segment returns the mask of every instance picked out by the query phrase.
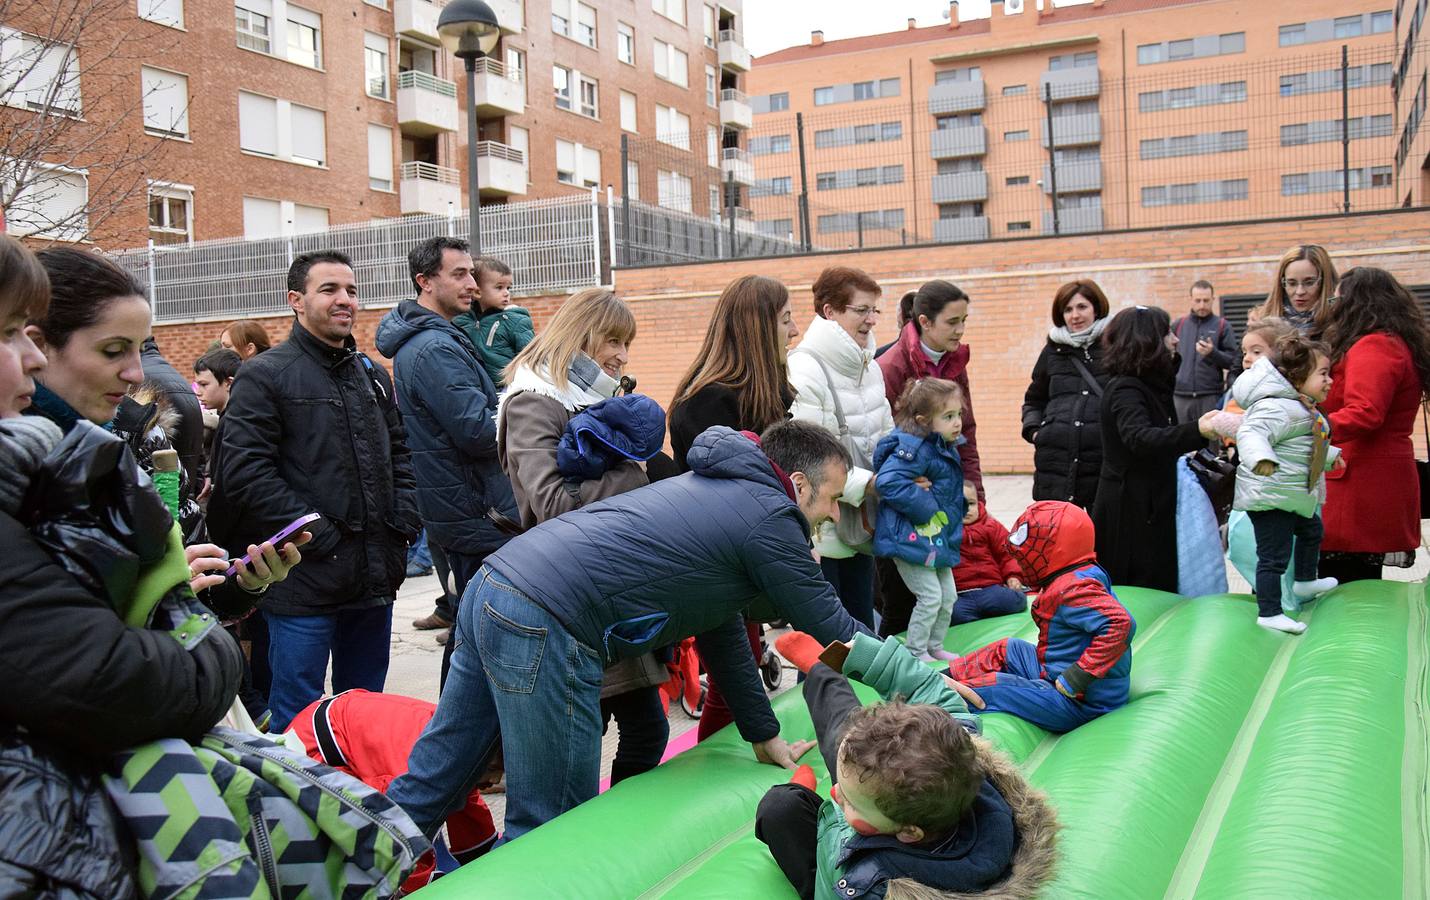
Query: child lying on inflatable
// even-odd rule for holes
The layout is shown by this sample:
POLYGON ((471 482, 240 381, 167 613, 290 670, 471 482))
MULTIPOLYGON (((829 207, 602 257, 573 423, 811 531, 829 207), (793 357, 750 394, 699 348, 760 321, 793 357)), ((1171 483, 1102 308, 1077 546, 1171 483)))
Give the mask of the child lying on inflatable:
POLYGON ((988 892, 1004 898, 1033 898, 1050 877, 1055 859, 1056 816, 1044 796, 1031 790, 1014 765, 974 733, 979 722, 947 679, 912 657, 898 641, 857 634, 851 644, 833 643, 823 658, 893 700, 863 708, 842 673, 817 659, 821 646, 810 636, 796 632, 779 640, 779 651, 809 675, 803 688, 824 760, 835 782, 828 801, 818 797, 811 767, 801 766, 790 783, 773 787, 759 803, 755 830, 801 898, 929 898, 988 892))
POLYGON ((1093 524, 1085 511, 1068 502, 1042 501, 1032 504, 1018 519, 1007 543, 1022 569, 1026 583, 1041 590, 1030 611, 1040 631, 1037 645, 1013 637, 996 641, 952 663, 948 676, 976 690, 989 711, 1008 712, 1052 732, 1066 732, 1127 703, 1132 659, 1130 644, 1137 623, 1112 592, 1109 577, 1095 559, 1093 524))

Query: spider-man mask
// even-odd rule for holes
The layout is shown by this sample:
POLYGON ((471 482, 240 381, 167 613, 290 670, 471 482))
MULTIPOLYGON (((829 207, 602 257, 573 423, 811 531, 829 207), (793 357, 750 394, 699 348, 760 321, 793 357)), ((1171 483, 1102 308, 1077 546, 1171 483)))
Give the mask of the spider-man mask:
POLYGON ((1043 585, 1055 574, 1095 558, 1093 523, 1085 510, 1071 503, 1060 501, 1040 501, 1030 505, 1017 520, 1008 538, 1009 550, 1022 568, 1024 579, 1031 585, 1043 585))

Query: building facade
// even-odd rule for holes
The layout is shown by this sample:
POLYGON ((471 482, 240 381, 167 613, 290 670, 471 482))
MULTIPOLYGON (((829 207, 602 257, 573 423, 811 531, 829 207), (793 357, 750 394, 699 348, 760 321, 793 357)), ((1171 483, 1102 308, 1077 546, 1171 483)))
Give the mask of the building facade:
MULTIPOLYGON (((814 247, 969 240, 1337 212, 1387 208, 1407 197, 1426 203, 1421 161, 1396 168, 1396 143, 1417 102, 1409 75, 1392 95, 1397 41, 1414 44, 1415 0, 1345 0, 1311 0, 1291 6, 1223 0, 1102 0, 1059 8, 1040 0, 994 0, 991 18, 960 22, 955 1, 946 24, 836 41, 815 32, 810 43, 758 57, 748 79, 755 120, 748 141, 755 167, 751 205, 760 230, 799 238, 803 219, 814 247)), ((1423 131, 1407 142, 1406 160, 1424 160, 1430 139, 1423 131)), ((1426 56, 1423 37, 1411 61, 1423 81, 1426 56)))
MULTIPOLYGON (((0 124, 13 133, 55 116, 66 140, 9 149, 0 138, 0 182, 25 172, 26 189, 0 189, 10 232, 40 239, 93 240, 114 248, 236 237, 261 238, 314 231, 341 224, 417 213, 461 215, 466 195, 466 72, 440 45, 435 26, 443 4, 424 0, 138 0, 108 4, 106 19, 56 28, 38 4, 32 21, 0 22, 0 76, 0 124)), ((619 190, 621 134, 660 136, 687 150, 712 133, 726 142, 722 103, 736 126, 750 123, 750 108, 740 89, 751 58, 742 45, 740 0, 634 0, 618 4, 581 0, 486 0, 502 26, 499 44, 477 67, 478 173, 483 204, 546 198, 613 185, 619 190)))
POLYGON ((1427 96, 1430 92, 1430 35, 1426 20, 1430 13, 1430 0, 1395 0, 1394 20, 1397 53, 1392 83, 1398 129, 1395 156, 1397 194, 1403 205, 1430 205, 1430 126, 1426 126, 1427 96))

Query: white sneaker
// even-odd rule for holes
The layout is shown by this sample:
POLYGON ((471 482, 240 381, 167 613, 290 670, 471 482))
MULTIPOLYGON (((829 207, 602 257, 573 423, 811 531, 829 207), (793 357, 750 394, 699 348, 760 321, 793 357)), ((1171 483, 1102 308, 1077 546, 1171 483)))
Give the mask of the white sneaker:
POLYGON ((913 654, 919 662, 928 663, 937 662, 938 660, 932 655, 926 651, 913 654))
POLYGON ((1283 614, 1270 617, 1258 617, 1256 621, 1260 627, 1292 634, 1301 634, 1307 629, 1306 624, 1292 619, 1283 614))
POLYGON ((1328 577, 1307 581, 1297 581, 1293 583, 1293 594, 1299 599, 1315 599, 1337 587, 1339 583, 1337 579, 1328 577))

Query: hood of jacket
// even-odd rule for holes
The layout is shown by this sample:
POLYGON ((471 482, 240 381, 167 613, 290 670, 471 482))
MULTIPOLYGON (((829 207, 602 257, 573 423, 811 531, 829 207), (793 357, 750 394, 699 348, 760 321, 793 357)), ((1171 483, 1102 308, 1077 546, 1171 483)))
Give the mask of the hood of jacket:
POLYGON ((1072 503, 1061 501, 1039 501, 1028 507, 1016 522, 1008 537, 1009 550, 1021 567, 1026 583, 1033 585, 1045 585, 1060 573, 1095 558, 1094 526, 1086 511, 1072 503))
POLYGON ((1258 401, 1271 398, 1290 400, 1299 403, 1300 396, 1297 390, 1275 366, 1269 357, 1263 356, 1238 377, 1233 387, 1233 397, 1243 409, 1248 409, 1258 401))
POLYGON ((898 338, 898 345, 895 352, 902 354, 912 378, 927 377, 936 377, 953 380, 965 372, 971 355, 971 350, 967 344, 961 342, 956 349, 946 352, 936 365, 923 350, 921 336, 914 322, 910 322, 905 325, 898 338))
MULTIPOLYGON (((724 426, 713 426, 698 436, 686 458, 691 471, 703 477, 726 479, 740 479, 765 483, 787 495, 788 490, 774 464, 755 441, 745 434, 724 426)), ((805 522, 806 532, 809 525, 805 522)))
POLYGON ((458 339, 463 347, 476 355, 466 335, 452 323, 413 300, 404 300, 381 319, 375 333, 375 347, 387 358, 394 359, 402 346, 421 332, 429 330, 444 331, 458 339))
POLYGON ((872 332, 865 347, 861 348, 842 326, 832 320, 817 316, 810 324, 796 349, 812 352, 833 370, 851 378, 856 378, 872 363, 875 349, 872 332))

